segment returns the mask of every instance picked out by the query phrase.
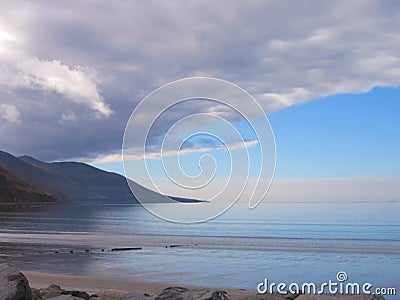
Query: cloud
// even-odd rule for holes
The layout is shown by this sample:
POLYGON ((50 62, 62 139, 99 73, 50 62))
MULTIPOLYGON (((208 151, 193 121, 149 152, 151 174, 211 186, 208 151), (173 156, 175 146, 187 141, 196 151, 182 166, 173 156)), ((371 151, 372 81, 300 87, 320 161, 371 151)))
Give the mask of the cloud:
POLYGON ((8 104, 0 104, 0 118, 4 119, 10 122, 16 123, 20 122, 20 113, 15 107, 15 106, 8 104))
POLYGON ((21 88, 39 90, 43 92, 54 92, 61 95, 74 102, 86 105, 95 111, 101 116, 107 117, 111 115, 112 111, 105 102, 98 89, 94 71, 87 68, 77 66, 72 68, 57 60, 47 61, 49 60, 40 60, 37 58, 28 58, 22 57, 18 59, 10 61, 2 61, 1 70, 3 74, 1 77, 0 86, 9 90, 14 91, 21 88))
POLYGON ((62 114, 62 116, 60 122, 65 122, 74 121, 76 120, 76 116, 74 112, 69 110, 69 111, 66 112, 62 114))
MULTIPOLYGON (((198 153, 202 153, 219 150, 226 150, 225 146, 207 147, 199 147, 193 146, 191 147, 183 148, 179 150, 171 149, 163 150, 163 157, 172 156, 180 156, 188 154, 198 153)), ((100 155, 97 157, 86 161, 93 164, 101 164, 115 162, 122 162, 122 156, 119 152, 114 154, 104 155, 100 155)), ((245 148, 249 148, 258 144, 258 141, 254 140, 249 141, 237 142, 227 145, 227 150, 232 151, 245 148)), ((146 159, 161 159, 161 149, 152 149, 152 151, 146 152, 146 159)), ((138 155, 126 155, 124 158, 131 161, 144 159, 143 157, 138 155)))
POLYGON ((0 23, 0 87, 11 93, 18 93, 20 89, 37 90, 43 93, 54 93, 53 98, 56 101, 61 96, 70 101, 88 106, 97 113, 98 117, 107 117, 111 115, 112 111, 101 94, 98 86, 100 81, 96 71, 92 68, 85 66, 76 65, 72 67, 56 59, 39 58, 28 53, 26 37, 21 33, 16 33, 9 29, 5 29, 0 23))
POLYGON ((23 61, 18 64, 19 71, 22 72, 22 80, 16 83, 16 87, 37 88, 47 91, 54 91, 65 96, 72 101, 87 105, 97 112, 101 115, 107 117, 113 112, 107 104, 106 104, 98 89, 96 79, 92 70, 78 66, 71 68, 60 61, 56 60, 50 61, 42 61, 37 58, 31 58, 23 61))
MULTIPOLYGON (((45 160, 62 159, 77 157, 91 159, 101 155, 117 153, 120 149, 124 127, 134 107, 143 97, 162 84, 181 78, 198 75, 219 77, 234 82, 249 91, 260 102, 267 113, 323 97, 343 93, 362 93, 377 87, 396 87, 400 85, 400 20, 397 15, 400 5, 397 1, 376 2, 372 1, 335 1, 330 3, 314 2, 271 1, 248 3, 241 1, 162 2, 156 1, 134 2, 121 2, 99 1, 94 11, 91 3, 70 0, 62 5, 57 2, 5 2, 0 13, 0 99, 5 99, 21 113, 21 125, 0 129, 1 136, 22 136, 18 141, 4 139, 0 147, 17 154, 29 153, 45 160), (46 133, 48 142, 41 138, 46 133)), ((232 120, 229 110, 218 107, 198 104, 182 109, 181 114, 189 114, 200 111, 215 112, 232 120)), ((154 141, 158 141, 165 133, 161 130, 155 133, 154 141)))

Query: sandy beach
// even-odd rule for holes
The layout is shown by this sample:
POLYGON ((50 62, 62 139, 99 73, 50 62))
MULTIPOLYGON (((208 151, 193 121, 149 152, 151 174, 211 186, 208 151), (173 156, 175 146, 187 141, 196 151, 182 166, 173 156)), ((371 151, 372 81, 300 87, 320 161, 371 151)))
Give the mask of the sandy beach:
MULTIPOLYGON (((100 277, 92 276, 76 276, 46 273, 42 272, 26 271, 24 272, 32 289, 42 289, 54 284, 61 286, 64 290, 77 291, 83 291, 91 295, 96 295, 95 299, 107 300, 146 299, 157 299, 156 296, 162 294, 164 289, 177 286, 176 284, 164 282, 154 282, 137 280, 100 277)), ((334 295, 324 294, 320 295, 304 294, 280 294, 276 293, 272 294, 261 295, 256 292, 249 289, 239 289, 215 287, 204 287, 184 285, 177 285, 181 288, 185 288, 191 291, 213 291, 211 292, 220 291, 229 298, 222 297, 217 299, 246 300, 266 299, 275 300, 291 299, 308 300, 335 300, 342 299, 365 300, 384 300, 384 297, 371 295, 334 295)), ((197 297, 184 297, 184 299, 197 299, 197 297)), ((182 299, 180 298, 167 298, 164 299, 182 299)))
MULTIPOLYGON (((56 274, 32 271, 27 271, 21 270, 27 278, 31 287, 36 289, 46 287, 52 284, 56 284, 67 290, 80 290, 85 291, 91 294, 100 294, 104 293, 116 295, 116 296, 131 293, 139 293, 158 294, 168 287, 175 286, 177 284, 165 282, 164 283, 126 279, 109 278, 105 277, 81 276, 76 276, 56 274)), ((213 289, 226 291, 235 299, 242 298, 251 295, 255 295, 256 291, 241 289, 214 287, 203 287, 184 285, 178 285, 190 289, 213 289)))

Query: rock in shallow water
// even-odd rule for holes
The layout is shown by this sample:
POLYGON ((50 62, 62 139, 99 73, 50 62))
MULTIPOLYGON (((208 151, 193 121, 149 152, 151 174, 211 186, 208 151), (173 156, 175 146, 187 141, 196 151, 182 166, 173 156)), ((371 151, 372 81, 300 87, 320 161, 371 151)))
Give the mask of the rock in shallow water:
POLYGON ((18 270, 14 267, 8 264, 0 264, 0 300, 32 300, 32 296, 30 287, 27 278, 18 270))

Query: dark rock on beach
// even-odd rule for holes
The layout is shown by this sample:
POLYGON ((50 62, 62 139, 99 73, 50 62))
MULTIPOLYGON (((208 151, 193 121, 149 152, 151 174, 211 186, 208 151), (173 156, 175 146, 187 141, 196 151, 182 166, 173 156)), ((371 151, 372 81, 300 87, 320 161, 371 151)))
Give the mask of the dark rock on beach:
POLYGON ((155 300, 155 295, 146 294, 138 293, 128 293, 130 294, 126 294, 122 299, 123 300, 155 300))
POLYGON ((187 299, 206 300, 229 300, 231 299, 225 291, 211 290, 190 290, 185 288, 179 287, 170 287, 165 289, 164 289, 162 293, 155 297, 156 300, 183 300, 187 299))
POLYGON ((53 284, 46 288, 36 289, 32 289, 32 292, 33 300, 38 299, 46 299, 57 296, 62 295, 63 290, 64 291, 60 286, 53 284))
MULTIPOLYGON (((127 294, 120 298, 122 300, 190 300, 228 300, 233 299, 224 291, 215 290, 207 289, 194 289, 190 290, 186 288, 180 287, 171 287, 164 289, 159 295, 153 294, 143 293, 131 293, 127 294)), ((103 296, 98 299, 103 300, 103 296)), ((112 298, 105 297, 107 300, 112 298)))
POLYGON ((49 298, 46 299, 57 300, 80 300, 83 298, 79 298, 71 295, 60 295, 55 297, 49 298))
POLYGON ((70 294, 72 296, 77 297, 81 299, 89 300, 92 297, 89 294, 83 291, 74 291, 68 292, 68 291, 64 294, 70 294))
POLYGON ((27 279, 21 272, 14 267, 8 264, 0 264, 0 300, 32 300, 32 295, 31 290, 27 279))
MULTIPOLYGON (((56 299, 82 299, 87 300, 92 299, 92 296, 91 296, 87 293, 83 291, 79 291, 73 290, 71 291, 62 289, 60 286, 53 284, 46 288, 36 289, 32 289, 32 296, 33 300, 56 299)), ((93 299, 95 298, 94 296, 93 299)))

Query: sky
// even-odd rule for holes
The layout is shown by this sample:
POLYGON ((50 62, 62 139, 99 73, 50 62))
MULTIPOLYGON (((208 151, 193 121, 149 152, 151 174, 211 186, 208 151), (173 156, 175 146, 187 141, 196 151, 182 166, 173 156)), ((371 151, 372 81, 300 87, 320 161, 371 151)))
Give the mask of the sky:
MULTIPOLYGON (((145 96, 164 84, 187 77, 204 76, 227 80, 246 90, 258 101, 268 117, 276 142, 276 158, 275 181, 314 182, 321 180, 367 180, 387 181, 392 190, 391 199, 398 197, 393 180, 400 178, 399 90, 400 80, 400 5, 399 1, 255 1, 250 3, 243 1, 51 1, 1 1, 0 26, 0 149, 16 155, 27 154, 45 161, 75 160, 89 163, 106 170, 122 173, 121 148, 125 127, 133 110, 145 96)), ((250 157, 250 178, 256 178, 261 163, 255 136, 246 124, 225 107, 205 101, 194 101, 173 110, 154 127, 147 145, 155 155, 167 128, 183 117, 197 113, 213 113, 226 119, 243 134, 250 157)), ((219 160, 217 180, 230 175, 225 150, 218 141, 201 136, 186 142, 181 159, 186 173, 194 177, 199 171, 198 159, 206 152, 219 160)), ((154 170, 154 178, 167 188, 167 184, 157 158, 147 160, 154 170)), ((141 182, 141 173, 134 180, 141 182)), ((384 188, 377 184, 377 192, 384 188)))

